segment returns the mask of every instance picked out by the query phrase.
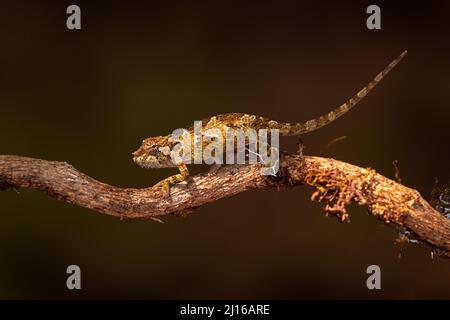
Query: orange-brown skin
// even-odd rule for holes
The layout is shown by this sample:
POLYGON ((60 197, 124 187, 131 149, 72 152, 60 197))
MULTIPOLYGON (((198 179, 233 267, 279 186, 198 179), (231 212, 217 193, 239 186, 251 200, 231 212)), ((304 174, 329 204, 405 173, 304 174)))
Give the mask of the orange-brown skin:
MULTIPOLYGON (((352 108, 368 94, 403 58, 408 51, 405 51, 392 62, 360 91, 350 99, 340 106, 326 114, 314 119, 301 123, 284 123, 258 116, 240 113, 232 113, 217 115, 202 121, 202 131, 215 128, 219 129, 221 132, 225 132, 226 128, 241 129, 245 130, 250 128, 256 130, 265 129, 269 130, 274 129, 278 129, 281 136, 298 135, 309 133, 322 127, 334 121, 352 108)), ((150 137, 144 140, 140 148, 133 153, 133 161, 143 168, 157 168, 178 167, 181 173, 163 180, 158 184, 163 184, 168 190, 172 184, 185 180, 189 173, 185 164, 177 165, 173 163, 169 152, 176 143, 172 141, 171 135, 164 136, 150 137)), ((189 132, 192 138, 194 134, 194 129, 190 127, 189 132)))

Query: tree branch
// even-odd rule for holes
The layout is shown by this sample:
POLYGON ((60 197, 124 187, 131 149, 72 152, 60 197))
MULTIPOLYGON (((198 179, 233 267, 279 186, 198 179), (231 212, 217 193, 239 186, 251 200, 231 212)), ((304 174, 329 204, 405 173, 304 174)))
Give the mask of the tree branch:
POLYGON ((249 190, 275 187, 280 188, 306 184, 316 189, 311 198, 325 201, 325 213, 336 216, 342 221, 349 221, 346 206, 352 201, 367 208, 369 212, 385 223, 403 231, 408 231, 412 237, 429 246, 436 254, 450 258, 450 220, 444 217, 431 207, 416 190, 404 186, 377 173, 371 169, 364 169, 338 160, 310 156, 284 155, 280 158, 280 171, 277 177, 265 176, 260 174, 261 165, 231 165, 223 166, 215 171, 190 177, 186 184, 178 184, 172 188, 170 197, 164 194, 163 190, 155 187, 142 189, 114 187, 96 180, 78 171, 68 163, 5 155, 0 157, 0 189, 25 187, 40 190, 60 200, 111 215, 126 218, 154 218, 169 214, 185 214, 205 204, 249 190))

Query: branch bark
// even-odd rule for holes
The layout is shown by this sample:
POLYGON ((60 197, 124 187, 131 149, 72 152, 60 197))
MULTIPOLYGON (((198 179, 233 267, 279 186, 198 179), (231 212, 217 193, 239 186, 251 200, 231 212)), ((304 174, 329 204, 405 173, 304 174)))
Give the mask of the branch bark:
POLYGON ((277 177, 265 176, 260 174, 261 165, 227 165, 216 170, 190 177, 186 184, 178 184, 172 188, 170 197, 164 194, 162 189, 156 187, 140 189, 115 187, 98 181, 78 171, 68 163, 51 161, 8 155, 0 156, 0 189, 25 187, 40 190, 55 198, 103 213, 124 218, 156 218, 169 214, 183 215, 205 204, 246 191, 255 189, 292 187, 299 185, 309 185, 316 189, 311 198, 325 202, 325 210, 327 214, 336 216, 342 221, 350 221, 346 206, 353 201, 367 208, 369 212, 385 223, 397 229, 409 232, 411 237, 429 246, 437 254, 444 257, 450 257, 450 221, 435 210, 423 199, 418 191, 411 189, 381 175, 370 169, 361 168, 350 164, 332 159, 311 156, 285 155, 280 157, 280 171, 277 177))

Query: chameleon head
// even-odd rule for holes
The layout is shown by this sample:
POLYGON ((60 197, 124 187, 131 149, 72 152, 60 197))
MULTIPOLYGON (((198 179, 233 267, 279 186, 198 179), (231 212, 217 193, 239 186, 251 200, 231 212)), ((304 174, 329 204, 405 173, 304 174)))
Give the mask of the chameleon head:
POLYGON ((142 141, 142 144, 139 149, 133 152, 133 161, 140 166, 144 168, 163 168, 176 167, 171 158, 171 143, 169 142, 167 137, 160 136, 158 137, 151 137, 146 139, 142 141))

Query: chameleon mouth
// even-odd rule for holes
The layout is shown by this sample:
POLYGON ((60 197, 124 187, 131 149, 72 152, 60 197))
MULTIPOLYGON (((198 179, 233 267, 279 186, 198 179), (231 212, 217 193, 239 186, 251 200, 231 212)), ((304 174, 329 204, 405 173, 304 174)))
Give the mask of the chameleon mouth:
POLYGON ((141 155, 140 156, 136 155, 136 151, 134 154, 133 152, 133 161, 138 165, 142 167, 144 167, 145 159, 145 157, 141 155))
POLYGON ((145 157, 143 156, 135 156, 134 155, 133 160, 136 164, 141 165, 145 162, 145 157))
POLYGON ((148 157, 145 152, 142 148, 140 148, 138 149, 132 153, 133 159, 134 162, 140 166, 143 167, 144 165, 149 159, 147 159, 148 157))
POLYGON ((133 152, 132 153, 133 158, 135 158, 143 156, 144 152, 143 153, 142 147, 133 152))

